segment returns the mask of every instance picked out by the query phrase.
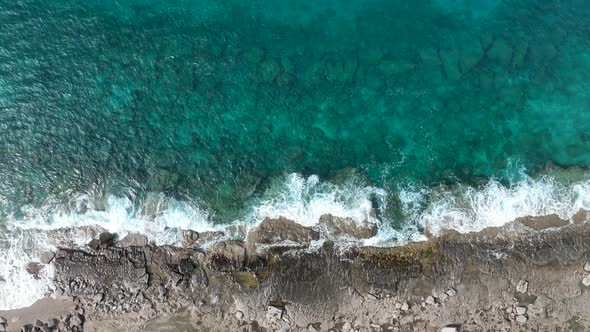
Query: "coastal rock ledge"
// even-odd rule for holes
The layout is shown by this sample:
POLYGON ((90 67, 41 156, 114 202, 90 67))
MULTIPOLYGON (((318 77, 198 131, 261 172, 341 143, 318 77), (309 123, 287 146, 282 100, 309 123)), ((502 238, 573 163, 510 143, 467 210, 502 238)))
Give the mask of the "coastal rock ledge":
POLYGON ((590 327, 590 224, 585 222, 562 224, 549 228, 514 227, 514 223, 502 228, 489 228, 477 233, 461 234, 450 230, 428 241, 387 248, 365 247, 340 247, 330 240, 316 241, 318 233, 281 219, 284 237, 298 245, 259 247, 251 243, 268 245, 285 239, 271 236, 273 224, 267 221, 247 242, 237 241, 220 242, 206 249, 156 246, 139 237, 127 239, 122 245, 117 245, 116 237, 104 235, 92 249, 59 248, 49 263, 54 269, 55 292, 52 299, 43 299, 45 309, 58 301, 62 305, 43 310, 23 309, 0 312, 0 330, 31 331, 526 331, 584 331, 590 327))

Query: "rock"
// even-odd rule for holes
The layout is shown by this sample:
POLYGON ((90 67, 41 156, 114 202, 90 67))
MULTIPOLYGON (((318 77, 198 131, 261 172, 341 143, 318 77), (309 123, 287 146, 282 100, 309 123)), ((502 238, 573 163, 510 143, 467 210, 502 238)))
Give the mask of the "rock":
POLYGON ((51 319, 49 319, 47 323, 47 327, 49 327, 51 329, 55 328, 55 326, 56 328, 59 322, 57 319, 53 318, 51 319))
POLYGON ((281 71, 281 67, 279 63, 274 59, 267 59, 260 64, 260 73, 259 77, 261 82, 268 82, 272 81, 278 76, 281 71))
POLYGON ((307 245, 310 241, 319 239, 319 232, 299 224, 293 221, 283 217, 280 217, 275 219, 267 218, 255 229, 248 234, 248 246, 254 248, 256 244, 273 244, 285 241, 289 241, 299 244, 307 245))
POLYGON ((100 246, 100 241, 97 239, 93 239, 86 245, 93 250, 98 250, 100 246))
POLYGON ((527 308, 523 306, 518 306, 515 308, 516 314, 521 315, 522 315, 526 314, 527 310, 527 308))
POLYGON ((214 244, 225 237, 225 233, 221 231, 205 231, 207 232, 202 232, 197 235, 199 235, 199 239, 193 243, 193 246, 202 247, 200 248, 207 247, 214 244))
POLYGON ((70 317, 69 322, 70 326, 80 327, 83 323, 83 317, 77 313, 75 313, 70 317))
MULTIPOLYGON (((584 209, 580 209, 579 211, 575 213, 572 217, 572 221, 575 223, 581 223, 587 220, 588 215, 588 211, 584 209)), ((589 270, 588 272, 590 272, 589 270)))
POLYGON ((284 310, 285 309, 274 306, 270 305, 272 306, 268 306, 266 314, 266 319, 270 321, 270 322, 274 322, 282 320, 284 311, 284 310))
POLYGON ((459 332, 459 329, 457 327, 451 326, 446 326, 441 329, 441 332, 459 332))
POLYGON ((452 297, 456 295, 456 290, 453 288, 449 288, 446 292, 446 294, 450 297, 452 297))
POLYGON ((502 65, 509 65, 512 59, 513 49, 505 40, 501 39, 496 39, 491 48, 487 52, 487 57, 491 60, 497 62, 502 65))
POLYGON ((180 242, 182 247, 187 248, 195 245, 195 243, 199 240, 200 236, 201 235, 197 232, 192 230, 183 230, 182 233, 180 242))
POLYGON ((235 317, 239 320, 243 320, 244 316, 244 313, 241 311, 236 311, 235 313, 235 317))
POLYGON ((521 323, 526 323, 527 321, 527 320, 526 316, 521 315, 517 315, 519 316, 516 316, 516 320, 517 322, 523 324, 521 323))
POLYGON ((36 320, 35 325, 35 326, 40 327, 44 326, 45 324, 45 323, 39 320, 36 320))
POLYGON ((590 275, 585 276, 582 280, 582 284, 587 287, 590 287, 590 275))
POLYGON ((522 279, 517 283, 516 288, 516 292, 519 293, 526 293, 528 290, 528 281, 522 279))
POLYGON ((26 265, 26 270, 29 274, 33 275, 36 279, 39 279, 39 272, 43 269, 43 265, 40 264, 36 262, 31 262, 26 265))
POLYGON ((367 221, 364 222, 359 225, 353 219, 336 217, 329 214, 325 214, 320 217, 318 226, 328 235, 337 236, 337 237, 344 236, 356 239, 367 239, 373 237, 377 234, 377 229, 376 225, 367 221))
POLYGON ((433 296, 428 296, 425 301, 427 305, 428 304, 430 305, 435 304, 435 300, 433 296))
POLYGON ((103 248, 109 247, 113 245, 115 238, 115 234, 107 232, 104 232, 99 235, 99 237, 100 247, 103 248))
POLYGON ((49 264, 54 259, 55 255, 55 253, 50 251, 45 251, 41 253, 39 259, 40 263, 45 264, 49 264))
POLYGON ((461 73, 459 65, 459 51, 452 49, 454 50, 440 50, 440 57, 442 61, 444 71, 447 79, 452 80, 456 80, 461 77, 461 73))
POLYGON ((550 228, 556 228, 565 226, 569 224, 568 220, 561 219, 557 214, 552 214, 545 216, 530 216, 517 218, 516 221, 528 227, 538 231, 550 228))
POLYGON ((583 268, 584 271, 586 272, 590 272, 590 262, 586 262, 583 268))
POLYGON ((400 309, 403 311, 408 311, 410 308, 408 303, 406 302, 404 302, 401 307, 400 309))
POLYGON ((126 236, 121 240, 116 243, 116 246, 124 248, 129 247, 143 247, 148 245, 149 244, 148 240, 145 236, 138 234, 130 234, 126 236))
POLYGON ((242 268, 246 262, 247 253, 245 244, 241 241, 225 241, 216 244, 208 250, 207 254, 211 265, 217 269, 224 271, 232 270, 236 268, 242 268))
POLYGON ((466 73, 479 63, 484 54, 484 50, 478 40, 470 42, 462 48, 460 52, 460 65, 462 73, 466 73))
POLYGON ((252 62, 253 63, 259 63, 263 60, 264 56, 264 50, 255 47, 249 49, 244 52, 244 58, 248 61, 252 62))
POLYGON ((438 297, 441 302, 443 302, 449 299, 449 297, 446 293, 442 293, 442 295, 441 293, 439 297, 438 297))
POLYGON ((528 309, 527 311, 529 316, 532 317, 541 319, 547 317, 547 312, 546 307, 550 305, 551 303, 551 299, 549 299, 546 295, 542 294, 538 296, 534 303, 528 305, 528 309))

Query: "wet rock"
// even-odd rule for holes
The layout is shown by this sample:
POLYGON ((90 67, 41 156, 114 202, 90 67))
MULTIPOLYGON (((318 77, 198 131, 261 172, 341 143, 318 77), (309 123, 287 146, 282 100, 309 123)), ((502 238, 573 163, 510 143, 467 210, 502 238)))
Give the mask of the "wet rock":
POLYGON ((78 250, 62 249, 58 249, 54 262, 55 272, 58 277, 56 282, 59 286, 67 289, 69 294, 85 294, 90 291, 89 297, 93 295, 97 292, 91 287, 86 287, 89 285, 99 285, 105 289, 109 289, 115 284, 123 285, 129 289, 137 290, 146 288, 148 279, 146 268, 146 260, 144 251, 139 247, 133 247, 121 249, 113 247, 106 250, 102 250, 94 254, 78 250))
POLYGON ((181 244, 184 248, 189 247, 193 245, 199 240, 200 236, 198 232, 191 230, 183 230, 182 233, 181 244))
POLYGON ((517 283, 516 288, 516 292, 519 293, 526 293, 528 290, 528 281, 522 279, 517 283))
POLYGON ((199 239, 193 243, 193 246, 197 246, 202 248, 210 246, 214 244, 225 237, 225 233, 221 231, 205 231, 207 232, 203 232, 199 233, 199 239))
POLYGON ((97 239, 92 239, 87 245, 90 249, 94 250, 98 250, 100 247, 100 241, 97 239))
POLYGON ((108 232, 104 232, 99 235, 100 248, 106 248, 112 246, 114 243, 115 238, 115 234, 108 232))
POLYGON ((572 221, 575 223, 581 223, 587 220, 588 215, 588 211, 583 209, 580 209, 579 211, 575 213, 572 217, 572 221))
POLYGON ((225 241, 216 244, 209 249, 207 255, 212 266, 217 269, 224 271, 232 270, 236 268, 242 268, 246 262, 247 253, 245 244, 241 241, 225 241))
POLYGON ((41 253, 39 259, 40 263, 45 264, 49 264, 54 259, 55 255, 55 253, 50 251, 46 251, 41 253))
POLYGON ((116 246, 124 248, 129 247, 141 247, 146 246, 149 244, 148 240, 145 236, 138 234, 130 234, 126 236, 121 240, 116 243, 116 246))
POLYGON ((376 225, 366 221, 358 225, 353 219, 336 217, 329 214, 321 216, 319 220, 319 226, 327 235, 338 236, 346 236, 355 239, 367 239, 376 235, 377 231, 376 225))
POLYGON ((516 221, 526 226, 535 230, 539 231, 551 228, 556 228, 565 226, 569 224, 569 222, 565 220, 560 218, 557 214, 550 214, 552 215, 540 216, 530 216, 517 218, 516 221))
POLYGON ((29 274, 33 275, 36 279, 39 279, 39 274, 43 267, 44 266, 39 263, 35 262, 31 262, 26 265, 26 270, 29 274))
POLYGON ((280 217, 275 219, 267 218, 254 230, 248 234, 248 246, 254 248, 258 244, 273 244, 285 241, 288 241, 300 244, 308 244, 310 241, 319 239, 319 232, 299 224, 293 221, 283 217, 280 217))

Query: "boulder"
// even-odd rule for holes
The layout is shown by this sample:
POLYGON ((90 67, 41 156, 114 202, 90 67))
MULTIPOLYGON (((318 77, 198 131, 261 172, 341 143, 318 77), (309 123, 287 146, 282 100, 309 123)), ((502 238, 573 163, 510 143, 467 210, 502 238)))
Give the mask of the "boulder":
POLYGON ((195 244, 195 242, 199 240, 200 236, 198 232, 191 230, 184 230, 182 231, 181 240, 181 246, 185 248, 189 247, 195 244))
POLYGON ((359 225, 352 218, 342 218, 327 214, 321 216, 319 220, 319 226, 326 234, 339 237, 342 236, 349 237, 355 239, 366 239, 375 236, 377 232, 377 228, 375 224, 365 221, 359 225))
POLYGON ((544 230, 550 228, 556 228, 565 226, 569 224, 569 222, 565 220, 560 218, 559 216, 555 214, 544 216, 530 216, 517 218, 516 221, 524 225, 537 231, 544 230))
POLYGON ((115 240, 116 236, 115 234, 108 232, 104 232, 99 235, 99 239, 100 247, 102 248, 106 248, 112 246, 115 240))
POLYGON ((273 244, 288 241, 300 244, 308 244, 310 241, 319 239, 319 232, 283 217, 280 217, 275 219, 269 218, 265 218, 261 224, 255 229, 249 233, 247 238, 248 246, 254 248, 256 244, 273 244))
POLYGON ((143 247, 148 245, 148 240, 145 236, 138 234, 130 234, 126 236, 121 240, 116 243, 116 246, 124 248, 129 247, 143 247))
POLYGON ((528 290, 528 281, 523 279, 520 279, 516 286, 516 292, 519 293, 526 293, 528 290))

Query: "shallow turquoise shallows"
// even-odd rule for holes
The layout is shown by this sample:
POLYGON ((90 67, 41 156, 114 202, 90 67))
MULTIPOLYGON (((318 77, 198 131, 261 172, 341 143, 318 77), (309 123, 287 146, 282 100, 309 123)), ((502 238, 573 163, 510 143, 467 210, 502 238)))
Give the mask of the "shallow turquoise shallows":
POLYGON ((563 166, 589 166, 590 160, 590 2, 583 0, 317 0, 173 0, 86 0, 82 1, 0 0, 0 215, 23 215, 22 207, 64 203, 73 193, 88 192, 142 197, 155 192, 199 205, 219 224, 237 219, 287 174, 318 175, 321 180, 335 183, 354 173, 355 181, 387 190, 392 196, 402 183, 427 187, 460 183, 476 185, 492 177, 508 182, 510 170, 525 168, 530 175, 539 171, 548 161, 563 166))

